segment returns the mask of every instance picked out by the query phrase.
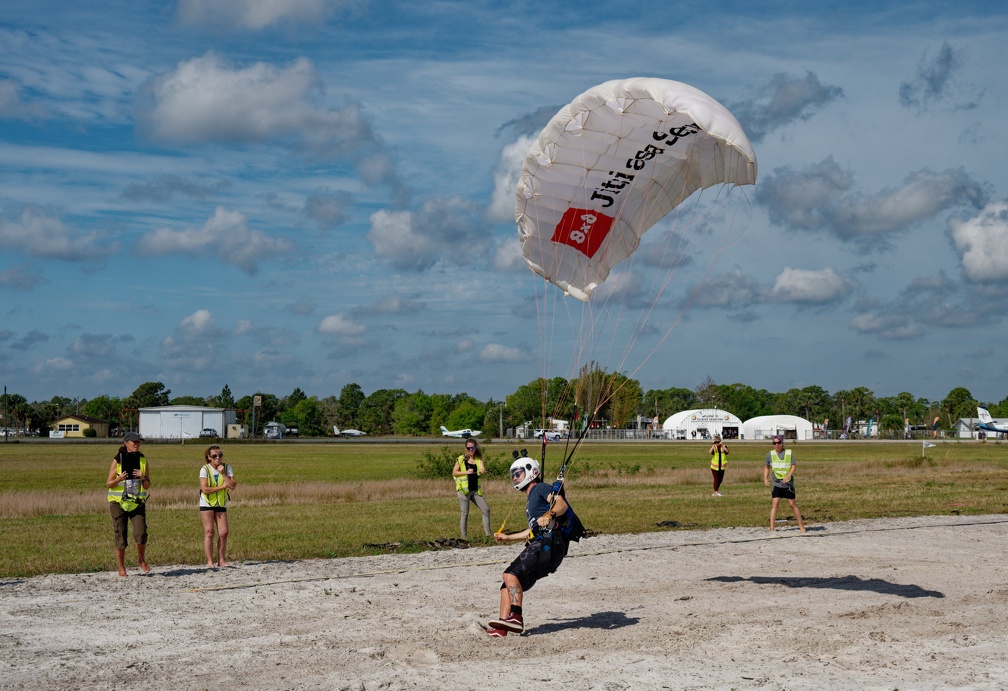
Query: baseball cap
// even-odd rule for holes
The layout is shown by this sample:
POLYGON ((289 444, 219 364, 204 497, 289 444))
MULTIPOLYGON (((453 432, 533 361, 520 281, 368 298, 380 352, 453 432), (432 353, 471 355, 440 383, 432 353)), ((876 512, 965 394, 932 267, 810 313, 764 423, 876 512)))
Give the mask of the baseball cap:
POLYGON ((132 441, 137 442, 141 442, 145 440, 138 432, 132 431, 126 434, 123 439, 123 443, 132 441))
POLYGON ((778 435, 774 435, 772 439, 773 442, 782 442, 784 441, 782 436, 778 435))

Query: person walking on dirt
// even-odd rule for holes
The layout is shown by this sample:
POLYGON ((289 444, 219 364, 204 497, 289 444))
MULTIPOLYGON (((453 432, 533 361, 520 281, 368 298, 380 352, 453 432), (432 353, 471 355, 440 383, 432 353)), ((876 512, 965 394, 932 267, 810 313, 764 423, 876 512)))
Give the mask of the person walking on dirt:
POLYGON ((806 532, 802 517, 796 502, 796 497, 793 476, 796 465, 790 449, 784 450, 784 438, 780 435, 776 435, 772 438, 773 444, 773 449, 767 453, 764 471, 764 482, 767 487, 771 487, 771 476, 773 481, 772 492, 772 504, 770 516, 770 531, 775 530, 776 517, 781 497, 786 499, 793 511, 801 533, 806 532))

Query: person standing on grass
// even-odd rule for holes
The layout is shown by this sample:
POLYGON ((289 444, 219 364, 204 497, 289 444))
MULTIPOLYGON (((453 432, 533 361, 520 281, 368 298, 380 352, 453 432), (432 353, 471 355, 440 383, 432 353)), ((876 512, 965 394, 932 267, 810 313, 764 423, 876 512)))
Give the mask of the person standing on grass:
POLYGON ((491 528, 490 509, 484 497, 480 482, 480 478, 486 471, 482 457, 482 453, 476 440, 470 437, 465 444, 465 454, 459 456, 452 472, 460 505, 460 529, 461 537, 464 541, 467 536, 467 526, 470 504, 474 504, 480 509, 482 516, 482 524, 485 535, 489 537, 492 533, 491 528))
POLYGON ((119 576, 127 576, 125 561, 129 525, 133 526, 133 536, 137 549, 139 565, 145 574, 151 570, 145 558, 146 545, 148 540, 145 505, 150 485, 150 478, 147 460, 139 448, 143 438, 138 432, 130 432, 125 435, 121 446, 112 460, 107 481, 107 497, 114 531, 116 562, 119 576))
POLYGON ((727 462, 728 448, 722 442, 721 435, 715 435, 713 439, 713 444, 710 448, 709 452, 711 457, 711 462, 710 466, 713 479, 713 496, 718 497, 722 496, 719 492, 719 488, 724 479, 724 475, 727 462))
POLYGON ((226 506, 230 490, 236 489, 233 468, 224 462, 222 449, 217 445, 212 445, 205 450, 205 462, 199 473, 200 492, 199 499, 200 514, 204 529, 204 548, 208 568, 229 566, 226 560, 227 541, 229 530, 226 506), (215 527, 217 535, 216 565, 214 558, 214 539, 215 527))
POLYGON ((796 465, 790 449, 784 450, 784 438, 780 435, 774 435, 772 439, 773 449, 767 453, 764 471, 764 482, 767 487, 771 487, 771 476, 773 481, 772 492, 772 503, 770 517, 770 531, 775 530, 776 517, 781 497, 786 499, 793 511, 801 533, 806 531, 800 511, 796 503, 796 496, 793 477, 796 465))

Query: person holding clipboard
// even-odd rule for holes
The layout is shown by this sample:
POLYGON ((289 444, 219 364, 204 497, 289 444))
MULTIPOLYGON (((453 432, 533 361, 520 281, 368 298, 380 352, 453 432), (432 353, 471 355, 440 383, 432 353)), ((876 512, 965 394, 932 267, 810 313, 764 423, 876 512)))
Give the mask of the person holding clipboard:
POLYGON ((151 570, 145 558, 145 553, 148 536, 147 532, 145 503, 150 485, 150 476, 146 458, 140 450, 140 445, 144 440, 138 432, 130 432, 125 435, 121 446, 112 460, 107 481, 107 494, 115 538, 115 551, 119 576, 127 576, 125 560, 129 526, 132 525, 134 541, 137 548, 139 566, 145 574, 151 570))

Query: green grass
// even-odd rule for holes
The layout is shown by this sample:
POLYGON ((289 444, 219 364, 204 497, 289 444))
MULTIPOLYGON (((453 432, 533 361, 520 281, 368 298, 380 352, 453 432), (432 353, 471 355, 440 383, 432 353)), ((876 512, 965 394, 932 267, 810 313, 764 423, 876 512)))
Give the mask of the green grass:
MULTIPOLYGON (((231 561, 247 561, 342 557, 380 553, 383 545, 398 543, 400 552, 428 549, 435 540, 458 537, 458 505, 451 476, 431 477, 461 450, 461 443, 433 440, 428 443, 226 443, 222 445, 240 483, 229 505, 231 561)), ((769 491, 762 484, 763 459, 769 446, 762 442, 734 442, 721 499, 712 498, 705 442, 596 442, 580 448, 568 475, 568 495, 588 529, 602 534, 735 526, 764 526, 769 518, 769 491)), ((924 460, 918 442, 795 443, 797 500, 808 523, 875 517, 957 513, 972 514, 1008 512, 1008 444, 949 442, 927 450, 924 460)), ((62 442, 0 444, 0 578, 113 570, 112 533, 103 484, 117 444, 82 444, 62 442)), ((153 444, 144 444, 153 480, 148 508, 149 542, 147 556, 151 564, 203 564, 202 529, 196 506, 203 445, 153 444)), ((495 441, 483 447, 498 476, 484 483, 495 530, 507 516, 507 531, 524 526, 524 498, 501 478, 515 445, 495 441)), ((490 544, 481 534, 478 511, 470 512, 469 533, 473 543, 490 544)), ((555 475, 563 447, 550 445, 546 477, 555 475)), ((127 552, 128 566, 136 565, 132 544, 127 552)), ((532 456, 539 456, 538 446, 526 445, 532 456)), ((778 517, 792 517, 785 507, 778 517)))

